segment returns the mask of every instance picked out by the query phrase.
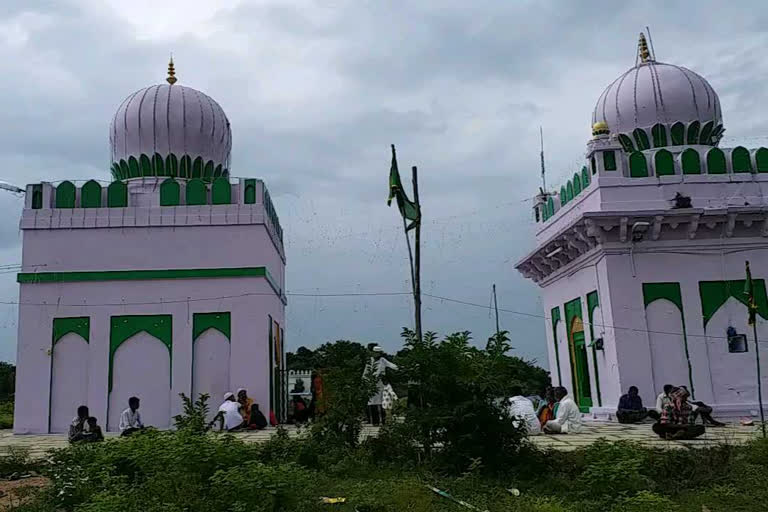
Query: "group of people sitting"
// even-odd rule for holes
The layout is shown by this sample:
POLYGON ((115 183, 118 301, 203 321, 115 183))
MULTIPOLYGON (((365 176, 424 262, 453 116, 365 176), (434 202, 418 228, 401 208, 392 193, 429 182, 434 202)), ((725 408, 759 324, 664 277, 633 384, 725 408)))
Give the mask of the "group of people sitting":
MULTIPOLYGON (((70 425, 68 433, 68 439, 70 443, 93 442, 103 441, 104 437, 102 429, 98 424, 97 418, 90 416, 89 407, 82 405, 77 408, 77 415, 70 425)), ((128 403, 129 407, 124 410, 121 414, 119 424, 120 435, 125 437, 145 428, 139 412, 140 400, 136 397, 130 397, 128 403)))
MULTIPOLYGON (((254 403, 247 393, 245 389, 241 388, 237 390, 237 395, 230 392, 225 393, 224 397, 224 401, 219 408, 216 415, 211 421, 208 426, 210 430, 217 422, 219 425, 219 430, 230 432, 247 429, 250 430, 260 430, 265 428, 269 424, 266 418, 259 408, 259 404, 254 403)), ((270 412, 270 419, 273 426, 277 424, 274 414, 270 412)))
POLYGON ((519 387, 511 389, 513 395, 508 401, 508 414, 516 419, 516 423, 523 426, 529 435, 537 435, 543 432, 547 434, 560 434, 577 433, 581 431, 583 426, 581 412, 577 404, 569 394, 566 388, 560 386, 553 388, 547 388, 545 399, 540 401, 536 410, 534 406, 535 399, 523 396, 519 387))
POLYGON ((663 439, 675 440, 693 439, 705 433, 705 425, 714 426, 725 425, 712 417, 713 408, 700 401, 689 401, 690 393, 686 386, 675 386, 667 384, 657 398, 654 409, 648 409, 644 407, 637 386, 631 386, 626 394, 620 398, 616 416, 619 423, 637 423, 649 418, 655 420, 653 431, 663 439), (702 424, 695 424, 698 417, 702 418, 702 424))

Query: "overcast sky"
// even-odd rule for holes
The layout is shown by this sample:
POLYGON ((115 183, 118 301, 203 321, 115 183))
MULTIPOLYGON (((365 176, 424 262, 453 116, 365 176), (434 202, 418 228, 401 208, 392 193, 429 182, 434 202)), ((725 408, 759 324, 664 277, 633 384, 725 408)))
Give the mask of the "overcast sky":
MULTIPOLYGON (((204 91, 218 101, 230 117, 234 138, 232 175, 263 177, 276 205, 286 237, 288 292, 311 294, 408 291, 407 253, 398 212, 385 206, 391 142, 397 145, 401 171, 418 164, 423 213, 423 288, 426 293, 489 306, 492 283, 497 283, 500 308, 543 315, 536 285, 519 277, 512 265, 532 248, 533 226, 530 200, 539 185, 538 126, 544 126, 548 181, 557 186, 581 166, 594 103, 604 88, 634 63, 638 32, 650 24, 657 59, 685 66, 705 76, 720 95, 727 131, 726 144, 768 145, 767 43, 768 9, 760 2, 654 2, 536 2, 494 0, 394 2, 360 0, 312 2, 209 0, 2 0, 0 12, 0 179, 21 185, 42 180, 109 178, 108 124, 119 103, 136 89, 163 81, 169 52, 173 52, 180 83, 204 91)), ((407 296, 320 298, 291 296, 288 303, 288 349, 339 339, 377 341, 390 350, 398 348, 401 327, 412 323, 411 301, 407 296)), ((470 329, 477 342, 484 342, 495 326, 488 309, 424 298, 424 327, 441 333, 470 329)), ((501 327, 512 331, 517 353, 545 364, 544 319, 502 312, 501 327)), ((0 265, 20 262, 19 199, 6 193, 0 196, 0 265)), ((0 304, 0 359, 15 360, 17 307, 0 304)), ((0 270, 0 301, 19 300, 14 273, 0 270)))

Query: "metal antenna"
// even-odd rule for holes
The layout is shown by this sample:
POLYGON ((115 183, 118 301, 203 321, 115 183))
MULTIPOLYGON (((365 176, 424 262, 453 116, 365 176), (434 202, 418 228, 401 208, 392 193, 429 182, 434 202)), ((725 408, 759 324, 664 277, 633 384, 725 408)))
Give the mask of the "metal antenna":
POLYGON ((543 136, 543 129, 540 125, 540 146, 541 174, 543 191, 546 193, 546 188, 545 167, 544 153, 543 136))
POLYGON ((646 31, 648 35, 648 39, 650 46, 652 56, 652 60, 655 61, 655 50, 653 45, 652 38, 650 30, 648 26, 646 26, 646 31))

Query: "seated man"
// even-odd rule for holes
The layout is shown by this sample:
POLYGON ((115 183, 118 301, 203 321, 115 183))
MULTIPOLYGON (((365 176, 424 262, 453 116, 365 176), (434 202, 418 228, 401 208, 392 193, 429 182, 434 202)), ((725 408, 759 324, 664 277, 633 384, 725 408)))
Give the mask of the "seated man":
POLYGON ((654 417, 658 420, 658 416, 655 411, 650 411, 644 407, 637 386, 630 386, 628 393, 620 397, 618 408, 616 415, 619 422, 624 424, 640 422, 649 416, 654 417))
MULTIPOLYGON (((692 407, 691 423, 695 423, 698 416, 702 417, 702 424, 717 427, 723 427, 725 424, 716 420, 712 416, 713 408, 700 401, 690 401, 689 399, 688 404, 692 407)), ((688 391, 687 386, 680 386, 687 391, 688 391)))
POLYGON ((265 429, 268 423, 266 418, 260 410, 259 408, 259 404, 253 404, 250 412, 249 419, 247 423, 247 428, 250 430, 260 430, 265 429))
POLYGON ((514 424, 517 426, 522 425, 525 429, 528 435, 537 435, 541 433, 541 425, 534 409, 532 401, 522 395, 520 387, 514 387, 510 390, 513 395, 508 401, 508 412, 509 416, 515 419, 514 424))
POLYGON ((674 388, 674 386, 670 384, 666 384, 663 388, 663 392, 657 396, 655 410, 660 416, 664 410, 669 399, 669 394, 674 388))
POLYGON ((87 406, 82 405, 77 408, 77 415, 73 420, 69 428, 68 437, 69 442, 72 443, 83 441, 88 433, 88 425, 87 421, 89 417, 89 410, 87 406))
POLYGON ((136 396, 130 397, 128 401, 129 407, 122 412, 119 423, 119 428, 121 437, 128 436, 139 430, 143 430, 145 428, 141 419, 141 416, 139 412, 140 400, 136 396))
POLYGON ((98 442, 104 440, 104 436, 101 427, 97 423, 97 419, 91 416, 87 418, 87 425, 88 431, 84 435, 81 442, 98 442))
POLYGON ((236 400, 235 395, 228 391, 224 396, 224 401, 220 406, 216 415, 207 427, 211 428, 217 421, 219 424, 219 430, 225 430, 231 432, 238 430, 243 427, 245 423, 240 412, 241 405, 236 400))
POLYGON ((583 427, 581 413, 578 406, 568 393, 565 387, 560 386, 555 389, 554 396, 558 403, 555 419, 548 421, 544 427, 544 432, 550 434, 580 433, 583 427))
POLYGON ((673 389, 669 394, 659 421, 653 425, 653 431, 663 439, 670 440, 682 440, 693 439, 701 435, 705 432, 705 426, 691 423, 691 407, 687 400, 689 393, 684 387, 678 387, 673 389))

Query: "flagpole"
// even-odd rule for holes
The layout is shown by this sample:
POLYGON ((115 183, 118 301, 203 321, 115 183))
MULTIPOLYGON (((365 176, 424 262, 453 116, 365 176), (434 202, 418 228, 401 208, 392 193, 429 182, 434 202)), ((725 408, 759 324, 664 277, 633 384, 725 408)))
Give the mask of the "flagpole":
POLYGON ((755 340, 755 347, 757 370, 758 399, 760 412, 762 433, 764 439, 766 436, 766 427, 763 406, 762 394, 761 369, 759 351, 759 346, 757 332, 757 324, 756 320, 753 324, 753 332, 755 340))
POLYGON ((414 284, 415 323, 417 338, 420 343, 422 340, 421 304, 420 269, 420 246, 421 216, 418 187, 417 166, 412 166, 412 173, 414 200, 419 212, 419 221, 415 227, 415 252, 413 272, 414 284))

